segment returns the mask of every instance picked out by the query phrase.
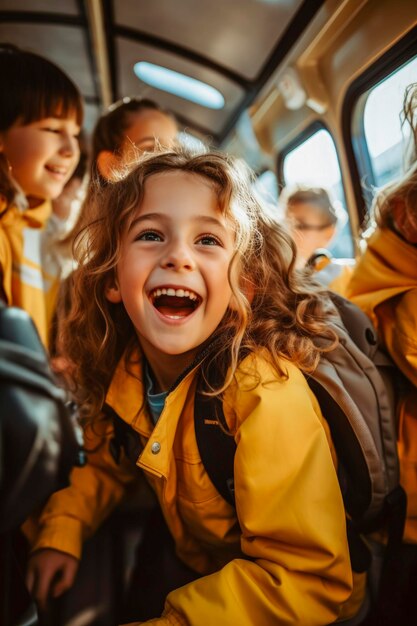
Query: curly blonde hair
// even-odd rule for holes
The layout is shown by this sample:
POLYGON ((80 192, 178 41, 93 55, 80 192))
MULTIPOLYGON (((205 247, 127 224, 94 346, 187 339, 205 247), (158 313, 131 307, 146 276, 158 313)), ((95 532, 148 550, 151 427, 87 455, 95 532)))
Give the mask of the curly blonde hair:
POLYGON ((90 419, 98 415, 104 402, 106 392, 115 368, 123 353, 131 355, 137 343, 135 331, 122 303, 112 304, 106 298, 106 287, 113 278, 120 255, 122 237, 136 216, 145 192, 147 179, 154 175, 174 171, 191 173, 210 181, 217 195, 219 210, 235 225, 235 248, 229 268, 229 280, 234 297, 235 307, 227 312, 211 339, 219 339, 209 359, 225 373, 224 383, 220 389, 208 388, 209 392, 220 393, 230 384, 242 355, 263 347, 267 349, 273 364, 281 375, 285 375, 279 360, 283 357, 293 361, 305 372, 314 370, 323 350, 315 345, 315 336, 327 337, 329 347, 334 345, 337 336, 326 325, 333 312, 330 302, 309 275, 295 271, 295 246, 288 234, 253 191, 250 171, 242 162, 220 153, 191 154, 182 150, 146 155, 120 175, 119 180, 97 190, 90 207, 90 221, 77 236, 75 250, 78 267, 71 280, 71 304, 65 319, 61 322, 60 343, 63 353, 72 363, 71 374, 77 400, 82 406, 84 416, 90 419))
POLYGON ((372 211, 376 224, 381 228, 392 228, 392 210, 396 203, 400 203, 403 205, 409 221, 417 232, 417 161, 402 178, 394 182, 387 185, 378 192, 373 204, 372 211))
POLYGON ((411 161, 403 176, 379 189, 374 198, 371 208, 368 222, 365 226, 363 236, 366 240, 372 234, 376 226, 383 228, 395 228, 393 221, 393 209, 398 203, 403 206, 410 225, 417 231, 417 114, 417 83, 412 83, 406 88, 403 101, 403 106, 401 115, 402 125, 409 125, 411 132, 411 151, 409 157, 411 161))

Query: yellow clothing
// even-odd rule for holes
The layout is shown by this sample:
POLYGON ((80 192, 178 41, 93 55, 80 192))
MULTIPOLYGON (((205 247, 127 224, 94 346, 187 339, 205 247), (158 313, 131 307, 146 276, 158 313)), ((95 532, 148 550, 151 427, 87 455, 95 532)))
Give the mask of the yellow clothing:
POLYGON ((349 298, 364 310, 374 323, 386 348, 397 365, 411 383, 410 388, 401 399, 398 414, 398 448, 400 460, 401 482, 407 493, 408 498, 406 527, 404 537, 406 541, 417 543, 417 248, 407 243, 389 229, 378 229, 369 241, 367 249, 357 266, 349 285, 347 294, 349 298))
POLYGON ((331 280, 328 286, 330 290, 335 292, 342 296, 346 297, 347 287, 351 278, 353 271, 353 265, 346 265, 341 268, 340 273, 331 280))
MULTIPOLYGON (((235 483, 236 511, 218 493, 206 473, 197 448, 193 415, 197 368, 186 374, 169 394, 158 422, 154 427, 146 409, 140 363, 130 363, 128 373, 123 361, 118 365, 106 401, 141 437, 144 448, 137 461, 157 495, 180 558, 203 577, 172 592, 167 597, 164 615, 152 623, 197 626, 204 624, 251 626, 265 624, 316 626, 328 624, 338 617, 343 603, 351 594, 352 578, 346 535, 344 508, 335 470, 327 424, 323 419, 316 399, 299 369, 285 361, 288 379, 280 379, 264 357, 251 355, 241 362, 235 382, 227 391, 224 400, 225 417, 236 432, 235 483)), ((112 436, 111 427, 107 424, 106 440, 90 457, 86 467, 73 469, 71 486, 51 496, 41 516, 41 530, 33 549, 46 547, 58 549, 79 557, 83 540, 94 532, 98 525, 122 497, 126 487, 137 471, 124 457, 118 466, 109 454, 108 443, 112 436)), ((96 448, 98 433, 88 433, 87 448, 96 448)))
POLYGON ((42 234, 51 212, 51 202, 45 202, 33 209, 22 209, 14 204, 7 207, 5 201, 0 199, 0 273, 2 284, 2 289, 7 299, 7 303, 25 309, 33 319, 43 342, 46 346, 50 321, 55 303, 58 286, 58 280, 56 275, 49 273, 42 260, 44 255, 42 234))

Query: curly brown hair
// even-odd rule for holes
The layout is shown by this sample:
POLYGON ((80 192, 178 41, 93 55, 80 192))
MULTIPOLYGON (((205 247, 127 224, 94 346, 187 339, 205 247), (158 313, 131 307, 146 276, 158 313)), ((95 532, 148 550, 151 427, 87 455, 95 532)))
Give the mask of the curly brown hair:
POLYGON ((286 231, 252 190, 251 172, 242 162, 220 153, 191 154, 183 150, 145 155, 131 170, 120 173, 120 180, 98 189, 90 207, 90 220, 77 237, 75 251, 78 267, 71 280, 71 304, 66 318, 62 323, 60 337, 63 353, 72 363, 72 382, 76 389, 75 395, 86 418, 91 419, 99 414, 114 370, 123 353, 131 355, 137 341, 135 331, 122 303, 112 304, 106 298, 106 287, 113 278, 120 255, 122 237, 136 216, 145 192, 147 179, 154 175, 175 171, 190 173, 210 181, 217 195, 219 210, 234 223, 235 247, 229 269, 229 279, 235 303, 233 310, 228 310, 212 338, 222 337, 210 359, 223 371, 227 362, 227 375, 221 388, 210 391, 220 394, 231 382, 242 355, 265 347, 279 375, 285 375, 280 358, 292 360, 304 371, 313 371, 323 350, 314 343, 318 335, 328 339, 329 350, 337 339, 326 323, 334 311, 329 300, 306 272, 295 271, 295 245, 286 231))
POLYGON ((393 228, 393 208, 400 203, 403 207, 410 225, 417 231, 417 107, 417 83, 411 83, 405 90, 401 115, 402 125, 409 125, 411 132, 412 149, 410 154, 411 164, 403 176, 381 188, 376 195, 373 201, 369 218, 369 222, 366 226, 367 230, 366 237, 374 230, 375 224, 381 228, 393 228))
POLYGON ((392 216, 393 208, 397 203, 401 203, 407 215, 408 221, 417 232, 417 162, 410 169, 401 179, 387 185, 381 189, 375 198, 372 209, 375 221, 378 226, 382 228, 392 228, 393 224, 393 220, 392 216))

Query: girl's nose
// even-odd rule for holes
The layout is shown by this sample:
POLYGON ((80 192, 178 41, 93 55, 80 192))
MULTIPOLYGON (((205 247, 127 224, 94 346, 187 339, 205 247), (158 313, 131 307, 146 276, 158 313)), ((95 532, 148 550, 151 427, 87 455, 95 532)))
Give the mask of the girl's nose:
POLYGON ((60 149, 60 153, 66 156, 71 157, 79 154, 79 146, 78 139, 68 133, 62 134, 62 143, 60 149))
POLYGON ((163 258, 161 264, 166 269, 172 269, 178 271, 192 271, 195 267, 195 263, 191 252, 187 246, 183 244, 173 244, 169 249, 163 258))

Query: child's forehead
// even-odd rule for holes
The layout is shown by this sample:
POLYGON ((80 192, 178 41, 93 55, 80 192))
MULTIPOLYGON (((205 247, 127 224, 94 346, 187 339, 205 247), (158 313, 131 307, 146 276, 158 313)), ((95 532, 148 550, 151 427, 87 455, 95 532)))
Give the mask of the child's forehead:
POLYGON ((142 198, 134 210, 135 218, 145 213, 166 212, 170 215, 170 211, 181 216, 184 212, 200 214, 210 212, 223 221, 227 219, 225 210, 223 208, 215 182, 204 176, 193 172, 188 172, 181 170, 171 170, 155 173, 147 177, 144 182, 142 198))
POLYGON ((170 115, 161 110, 157 109, 147 108, 143 108, 141 109, 128 111, 127 114, 131 120, 135 120, 139 118, 146 119, 144 118, 151 119, 157 119, 159 120, 163 118, 174 122, 170 115))
POLYGON ((298 200, 288 204, 287 209, 287 213, 291 214, 292 213, 298 213, 296 214, 313 212, 316 213, 322 213, 323 209, 318 204, 313 201, 298 201, 298 200))
POLYGON ((178 131, 176 123, 169 115, 162 111, 155 109, 142 109, 135 111, 127 111, 124 120, 124 132, 128 134, 134 132, 141 134, 150 130, 153 132, 152 136, 166 135, 168 132, 172 137, 172 142, 178 131))
POLYGON ((216 199, 217 205, 219 200, 219 190, 214 181, 200 173, 186 171, 177 169, 179 170, 169 170, 157 172, 147 177, 144 184, 144 197, 151 192, 160 190, 162 191, 168 187, 176 189, 178 191, 183 190, 187 190, 197 195, 207 195, 207 193, 216 199))
POLYGON ((57 122, 66 123, 72 123, 75 125, 79 126, 76 114, 71 112, 70 111, 67 115, 63 115, 52 113, 44 115, 37 120, 40 122, 48 120, 53 120, 57 122))

